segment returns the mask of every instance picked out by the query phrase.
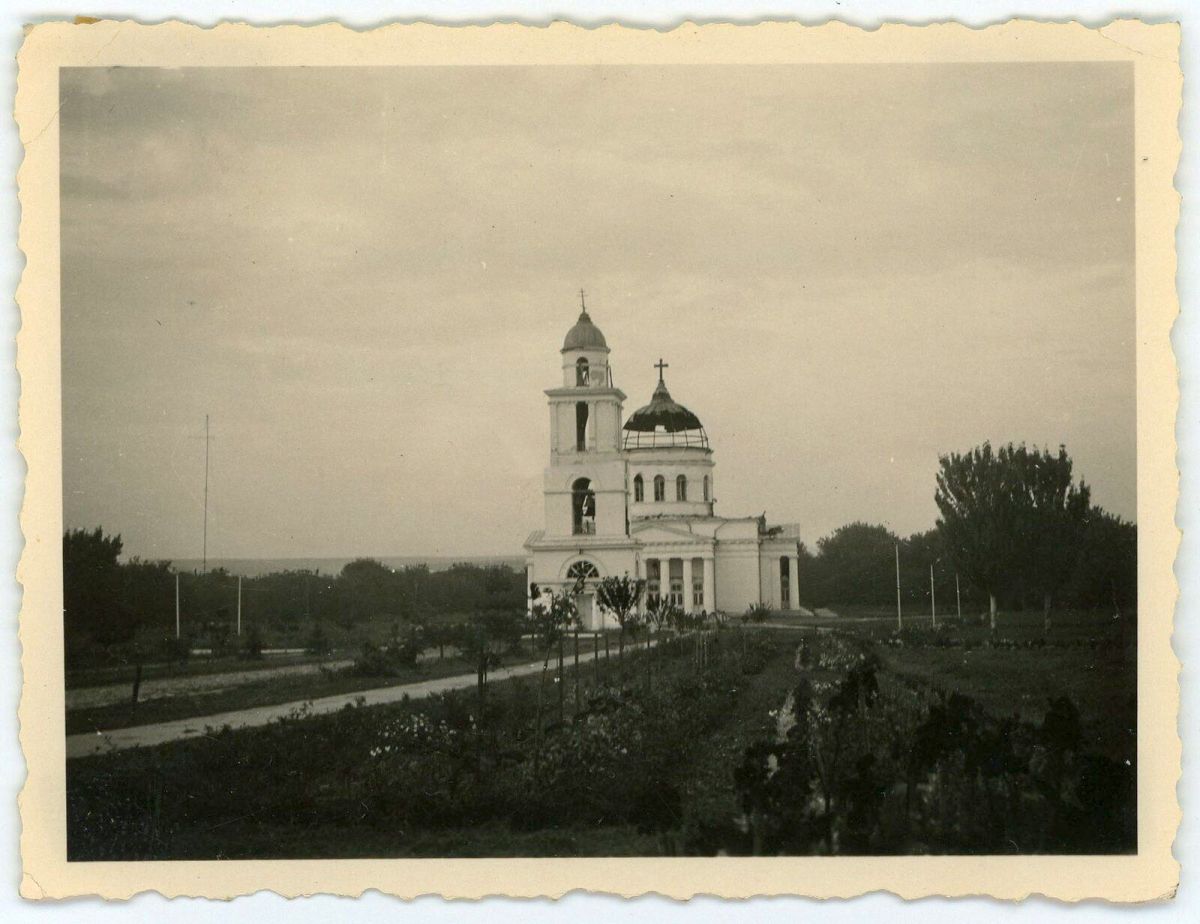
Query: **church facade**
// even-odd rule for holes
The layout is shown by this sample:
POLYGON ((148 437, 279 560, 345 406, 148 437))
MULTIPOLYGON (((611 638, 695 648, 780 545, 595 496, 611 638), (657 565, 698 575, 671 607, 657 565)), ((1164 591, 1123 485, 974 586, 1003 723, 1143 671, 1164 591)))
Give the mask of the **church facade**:
POLYGON ((577 604, 583 626, 589 629, 612 628, 616 622, 596 604, 594 584, 604 576, 625 574, 646 580, 644 604, 664 597, 687 612, 741 612, 758 603, 783 611, 798 609, 799 529, 794 525, 768 527, 763 516, 725 518, 716 514, 715 461, 700 419, 670 396, 660 360, 658 382, 649 403, 622 421, 624 394, 614 383, 606 339, 584 308, 561 347, 562 384, 546 390, 550 414, 550 455, 544 478, 544 528, 531 534, 526 543, 527 583, 549 590, 566 590, 585 580, 577 604))

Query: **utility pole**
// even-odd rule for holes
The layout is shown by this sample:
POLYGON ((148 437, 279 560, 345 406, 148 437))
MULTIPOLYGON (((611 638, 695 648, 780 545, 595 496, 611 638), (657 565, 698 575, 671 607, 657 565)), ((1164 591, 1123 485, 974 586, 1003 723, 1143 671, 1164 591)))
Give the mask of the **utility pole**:
POLYGON ((902 631, 902 616, 900 575, 899 566, 899 550, 898 543, 894 545, 895 551, 896 590, 897 619, 898 631, 902 631))
POLYGON ((242 578, 239 574, 237 582, 237 635, 241 636, 242 608, 242 578))
POLYGON ((202 568, 202 573, 206 573, 207 569, 207 514, 209 483, 209 415, 205 414, 205 463, 204 496, 203 533, 202 568))
POLYGON ((178 640, 180 637, 180 575, 176 571, 175 578, 175 635, 178 640))
POLYGON ((932 620, 932 625, 935 629, 937 625, 936 616, 936 604, 934 578, 934 567, 931 562, 930 569, 931 608, 932 620))

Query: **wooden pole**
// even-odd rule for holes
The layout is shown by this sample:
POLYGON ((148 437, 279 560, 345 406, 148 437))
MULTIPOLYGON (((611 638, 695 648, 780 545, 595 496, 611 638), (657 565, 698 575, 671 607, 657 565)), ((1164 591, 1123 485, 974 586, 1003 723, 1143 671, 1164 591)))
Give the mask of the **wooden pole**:
POLYGON ((561 723, 564 718, 565 694, 564 661, 564 642, 560 633, 558 649, 559 709, 559 722, 561 723))
POLYGON ((934 568, 931 563, 930 570, 931 606, 932 624, 933 628, 936 628, 937 624, 936 617, 936 604, 934 578, 934 568))
POLYGON ((957 615, 960 622, 961 622, 961 599, 959 581, 959 576, 956 571, 955 577, 956 583, 956 593, 957 615))
POLYGON ((593 638, 593 655, 594 683, 599 686, 600 680, 600 663, 599 659, 600 641, 600 637, 599 633, 594 633, 593 638))
POLYGON ((237 635, 241 636, 242 612, 242 578, 239 574, 238 578, 237 589, 237 635))
POLYGON ((899 557, 899 548, 897 543, 895 549, 896 592, 897 618, 898 630, 902 631, 901 585, 900 584, 899 557))
POLYGON ((574 683, 575 705, 575 711, 577 715, 581 708, 579 672, 579 635, 577 627, 574 632, 574 683))
POLYGON ((204 491, 203 530, 202 559, 202 573, 207 573, 207 513, 209 486, 209 415, 205 415, 205 468, 204 491))
POLYGON ((178 640, 180 637, 180 575, 176 571, 175 580, 175 635, 178 640))

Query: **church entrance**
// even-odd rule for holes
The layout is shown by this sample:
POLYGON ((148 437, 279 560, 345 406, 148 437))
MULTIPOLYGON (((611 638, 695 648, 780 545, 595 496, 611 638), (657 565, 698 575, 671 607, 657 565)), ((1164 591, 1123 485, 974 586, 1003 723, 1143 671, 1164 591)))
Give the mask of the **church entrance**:
POLYGON ((597 611, 593 593, 582 593, 576 596, 575 600, 580 626, 587 630, 594 630, 600 627, 596 626, 597 611))

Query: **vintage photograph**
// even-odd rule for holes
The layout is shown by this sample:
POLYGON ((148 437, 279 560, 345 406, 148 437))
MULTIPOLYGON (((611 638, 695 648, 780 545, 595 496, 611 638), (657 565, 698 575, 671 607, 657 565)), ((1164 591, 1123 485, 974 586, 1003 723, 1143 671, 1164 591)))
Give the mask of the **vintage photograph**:
POLYGON ((1170 626, 1139 594, 1139 222, 1134 65, 1126 60, 621 63, 63 66, 57 71, 61 353, 61 706, 66 862, 462 858, 1133 857, 1139 855, 1139 641, 1143 622, 1170 626))

